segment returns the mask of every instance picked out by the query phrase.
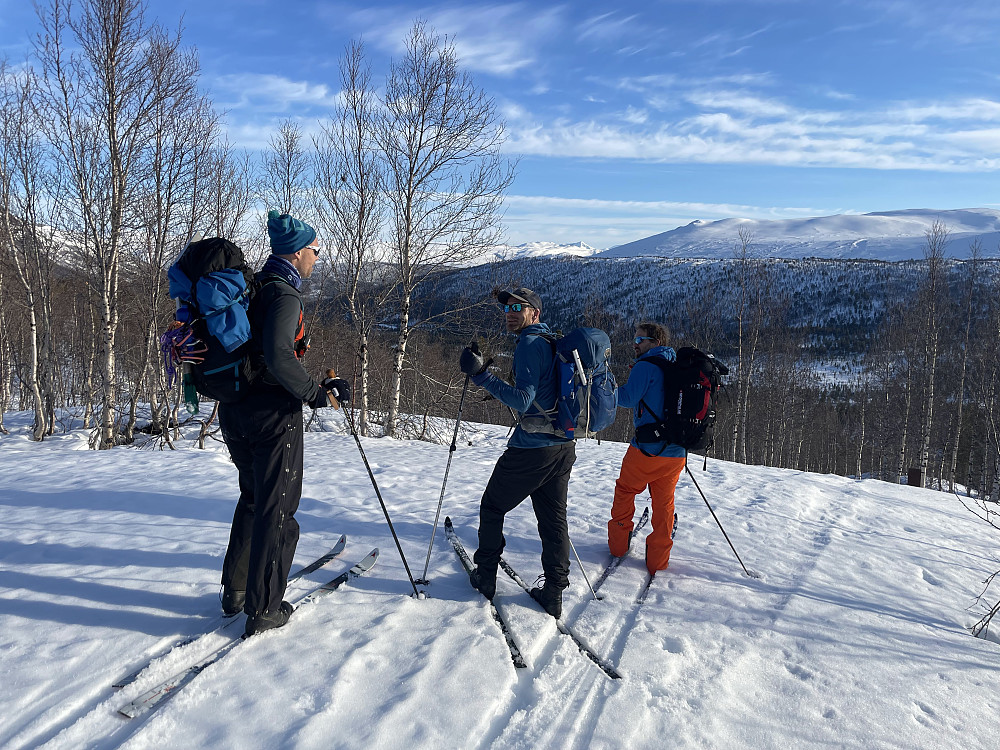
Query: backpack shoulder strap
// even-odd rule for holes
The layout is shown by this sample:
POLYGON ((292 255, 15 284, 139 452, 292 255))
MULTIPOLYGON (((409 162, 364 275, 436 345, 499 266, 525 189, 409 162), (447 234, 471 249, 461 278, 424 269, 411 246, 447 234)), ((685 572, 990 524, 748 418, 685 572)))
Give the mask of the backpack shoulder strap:
MULTIPOLYGON (((556 431, 557 417, 556 418, 559 400, 559 393, 557 388, 554 405, 549 409, 544 408, 536 399, 533 399, 531 405, 537 409, 538 413, 530 415, 530 418, 543 418, 550 423, 554 434, 558 434, 556 431)), ((555 377, 555 371, 558 361, 556 342, 559 337, 549 333, 532 334, 543 339, 549 343, 552 351, 553 360, 549 370, 549 375, 555 377)), ((515 421, 520 424, 528 412, 515 414, 515 421)), ((513 380, 514 372, 512 367, 511 375, 513 380)))
MULTIPOLYGON (((643 362, 655 365, 661 372, 663 380, 661 385, 665 390, 666 386, 666 379, 669 372, 675 363, 668 361, 661 357, 657 356, 652 358, 639 360, 636 364, 643 362)), ((640 404, 661 423, 665 420, 659 415, 646 403, 644 399, 640 399, 640 404)))

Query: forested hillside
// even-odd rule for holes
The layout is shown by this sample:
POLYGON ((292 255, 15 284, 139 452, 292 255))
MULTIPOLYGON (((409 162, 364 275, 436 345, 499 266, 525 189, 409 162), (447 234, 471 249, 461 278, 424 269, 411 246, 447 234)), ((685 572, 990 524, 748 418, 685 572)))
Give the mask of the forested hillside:
MULTIPOLYGON (((544 320, 563 330, 585 322, 612 331, 619 378, 627 378, 632 325, 649 318, 668 324, 678 345, 691 344, 713 351, 732 368, 723 400, 715 453, 728 459, 849 475, 868 475, 894 481, 921 466, 932 484, 949 490, 954 484, 992 491, 997 477, 997 339, 1000 322, 997 289, 1000 282, 1000 260, 945 260, 939 252, 919 261, 888 262, 856 260, 736 258, 716 261, 655 258, 535 258, 457 271, 436 289, 432 308, 458 298, 487 296, 497 282, 522 283, 541 292, 545 302, 544 320)), ((492 313, 481 322, 483 332, 497 327, 492 313)), ((627 435, 628 421, 620 417, 615 436, 627 435)))

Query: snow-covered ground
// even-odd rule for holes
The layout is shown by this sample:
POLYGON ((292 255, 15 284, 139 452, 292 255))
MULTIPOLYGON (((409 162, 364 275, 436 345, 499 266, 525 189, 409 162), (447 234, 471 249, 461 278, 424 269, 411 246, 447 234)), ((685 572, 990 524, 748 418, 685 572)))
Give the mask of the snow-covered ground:
MULTIPOLYGON (((218 612, 218 578, 236 492, 236 473, 220 442, 204 450, 91 452, 80 431, 30 444, 24 414, 6 416, 12 435, 0 438, 0 742, 3 748, 621 748, 996 748, 998 643, 971 638, 967 629, 978 617, 967 608, 995 563, 996 534, 948 494, 787 470, 693 461, 691 466, 743 560, 761 579, 746 577, 688 476, 678 487, 679 526, 670 568, 656 578, 643 606, 633 604, 644 577, 640 543, 603 588, 604 601, 593 601, 575 563, 563 617, 624 675, 620 682, 608 679, 509 580, 500 580, 499 601, 530 666, 515 673, 503 638, 439 530, 429 570, 428 599, 415 600, 353 439, 334 413, 322 417, 330 431, 306 434, 306 469, 297 564, 308 563, 344 532, 350 540, 344 557, 311 579, 329 578, 378 545, 382 556, 372 572, 297 613, 286 627, 243 643, 150 716, 128 721, 116 710, 194 658, 189 648, 158 661, 134 684, 117 693, 109 686, 184 635, 199 633, 218 612)), ((365 438, 363 443, 415 576, 421 574, 448 450, 444 445, 365 438)), ((581 442, 570 488, 570 531, 589 575, 596 578, 608 560, 605 525, 624 444, 581 442)), ((503 430, 487 428, 465 434, 454 457, 445 506, 470 551, 475 548, 478 499, 504 443, 503 430)), ((540 571, 534 518, 527 503, 507 516, 508 558, 529 581, 540 571)))

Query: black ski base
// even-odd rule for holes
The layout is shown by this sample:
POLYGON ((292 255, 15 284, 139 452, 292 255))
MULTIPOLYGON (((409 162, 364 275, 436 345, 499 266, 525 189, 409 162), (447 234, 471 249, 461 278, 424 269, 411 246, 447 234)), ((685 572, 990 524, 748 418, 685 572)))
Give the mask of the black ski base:
MULTIPOLYGON (((560 633, 572 639, 581 653, 589 659, 610 678, 616 680, 622 677, 615 667, 601 657, 588 645, 565 623, 560 619, 555 619, 556 625, 560 633)), ((507 561, 501 558, 500 565, 508 576, 530 595, 530 588, 510 565, 507 561)), ((532 598, 533 602, 543 611, 540 605, 532 598)))
MULTIPOLYGON (((517 669, 527 668, 527 664, 517 644, 509 627, 493 601, 487 600, 494 620, 500 629, 509 648, 513 665, 517 669)), ((471 573, 474 567, 470 558, 455 530, 450 517, 446 517, 444 524, 446 536, 453 547, 467 573, 471 573)))
MULTIPOLYGON (((628 553, 628 549, 625 555, 618 557, 613 557, 594 585, 593 590, 595 593, 624 560, 628 553)), ((631 548, 632 542, 641 529, 643 528, 649 519, 650 513, 649 507, 646 507, 639 521, 630 533, 629 540, 629 551, 631 548)))

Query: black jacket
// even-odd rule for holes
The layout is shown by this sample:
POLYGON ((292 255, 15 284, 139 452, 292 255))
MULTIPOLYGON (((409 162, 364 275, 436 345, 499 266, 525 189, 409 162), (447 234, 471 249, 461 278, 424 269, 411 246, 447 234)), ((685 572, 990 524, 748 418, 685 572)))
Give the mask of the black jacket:
POLYGON ((303 305, 299 291, 275 274, 258 273, 256 279, 260 286, 254 297, 251 307, 252 329, 265 363, 267 371, 260 382, 266 387, 279 385, 298 400, 304 402, 314 402, 321 390, 321 386, 308 374, 295 354, 296 343, 304 336, 303 305))

